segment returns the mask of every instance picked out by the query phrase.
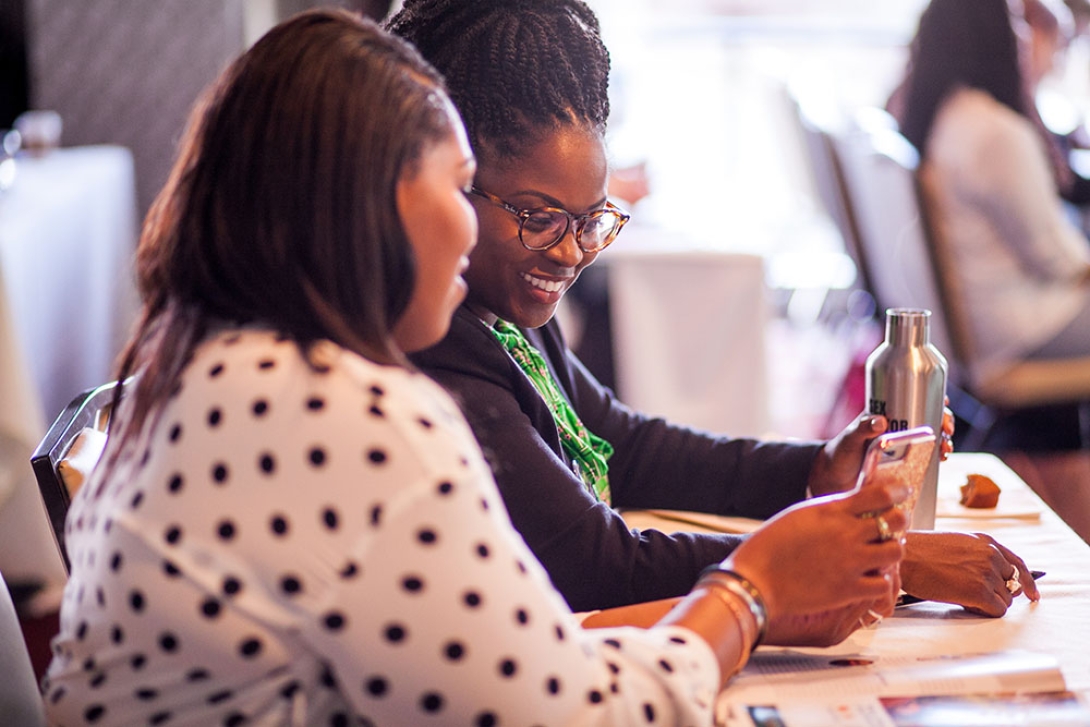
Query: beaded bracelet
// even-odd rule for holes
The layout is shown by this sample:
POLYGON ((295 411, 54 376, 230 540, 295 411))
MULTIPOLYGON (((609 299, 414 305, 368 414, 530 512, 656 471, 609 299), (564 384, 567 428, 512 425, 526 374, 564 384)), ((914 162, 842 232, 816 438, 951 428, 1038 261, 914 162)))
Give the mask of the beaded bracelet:
POLYGON ((757 634, 751 648, 755 649, 764 639, 767 634, 768 622, 767 608, 763 599, 756 587, 747 579, 734 571, 723 567, 719 564, 715 564, 701 571, 698 583, 706 580, 722 586, 731 593, 739 597, 747 606, 757 623, 757 634))

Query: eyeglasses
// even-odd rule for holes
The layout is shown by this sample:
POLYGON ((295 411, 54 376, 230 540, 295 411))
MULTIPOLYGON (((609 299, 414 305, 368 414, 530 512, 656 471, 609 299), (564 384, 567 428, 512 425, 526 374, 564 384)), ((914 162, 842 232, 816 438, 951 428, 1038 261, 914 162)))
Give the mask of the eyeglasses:
POLYGON ((562 208, 546 207, 531 209, 520 209, 493 195, 474 186, 469 191, 501 207, 519 219, 519 240, 525 248, 532 251, 542 251, 550 249, 561 241, 570 229, 574 229, 576 244, 586 253, 600 252, 613 241, 630 218, 628 214, 607 200, 605 208, 581 215, 575 215, 562 208))

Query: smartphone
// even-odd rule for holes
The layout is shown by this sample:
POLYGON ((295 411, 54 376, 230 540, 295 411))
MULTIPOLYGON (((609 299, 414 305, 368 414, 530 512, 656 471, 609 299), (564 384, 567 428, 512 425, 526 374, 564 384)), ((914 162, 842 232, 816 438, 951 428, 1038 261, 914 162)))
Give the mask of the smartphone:
POLYGON ((860 476, 860 486, 902 484, 909 488, 909 497, 902 506, 910 517, 930 463, 937 440, 933 430, 929 425, 880 435, 871 442, 866 454, 860 476))

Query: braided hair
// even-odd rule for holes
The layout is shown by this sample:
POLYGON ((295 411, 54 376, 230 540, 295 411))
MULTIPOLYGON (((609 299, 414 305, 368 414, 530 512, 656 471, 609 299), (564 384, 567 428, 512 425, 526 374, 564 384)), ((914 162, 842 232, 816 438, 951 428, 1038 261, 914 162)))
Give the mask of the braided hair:
POLYGON ((610 58, 602 41, 598 19, 582 0, 406 0, 402 9, 387 22, 387 29, 413 43, 424 57, 445 77, 451 98, 461 114, 474 149, 506 159, 515 157, 525 145, 560 127, 580 123, 603 134, 609 112, 608 85, 610 58))

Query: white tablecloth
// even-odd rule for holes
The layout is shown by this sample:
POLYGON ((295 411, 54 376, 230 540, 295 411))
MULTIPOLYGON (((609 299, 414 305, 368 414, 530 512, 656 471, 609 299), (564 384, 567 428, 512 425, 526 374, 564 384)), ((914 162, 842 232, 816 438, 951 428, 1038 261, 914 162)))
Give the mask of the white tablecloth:
POLYGON ((0 478, 9 473, 9 497, 5 500, 0 486, 0 570, 9 582, 25 578, 57 582, 64 577, 28 460, 48 424, 78 392, 106 381, 113 372, 114 360, 134 318, 137 301, 131 271, 137 226, 132 153, 116 145, 59 149, 42 157, 19 157, 14 185, 0 197, 0 435, 8 434, 7 445, 0 441, 0 478))
POLYGON ((622 401, 641 412, 665 417, 680 424, 736 436, 762 436, 770 429, 765 335, 768 313, 763 260, 758 254, 687 248, 663 240, 654 245, 655 231, 648 231, 639 237, 625 229, 625 240, 605 252, 602 259, 608 270, 617 390, 622 401))
POLYGON ((112 372, 114 359, 129 330, 137 307, 131 264, 136 238, 137 218, 132 154, 127 149, 115 146, 94 146, 61 149, 42 157, 20 157, 14 186, 0 201, 0 269, 5 277, 8 298, 22 345, 38 389, 46 419, 50 420, 81 390, 103 383, 112 372))
MULTIPOLYGON (((859 630, 839 646, 821 650, 799 649, 795 651, 835 654, 908 655, 924 657, 991 652, 1001 650, 1021 650, 1052 655, 1058 660, 1068 689, 1090 695, 1090 549, 1015 473, 990 454, 961 453, 953 455, 940 469, 940 510, 957 511, 958 487, 965 482, 965 475, 971 472, 986 474, 1003 488, 997 514, 1010 517, 965 517, 939 516, 937 529, 988 533, 1022 557, 1030 568, 1047 572, 1038 585, 1043 598, 1035 605, 1023 597, 1017 597, 1005 616, 995 619, 973 615, 956 606, 926 602, 899 609, 876 628, 859 630), (1039 513, 1039 520, 1032 519, 1032 513, 1039 513)), ((739 692, 728 687, 721 696, 728 702, 739 692)), ((735 686, 744 687, 744 673, 735 686)))

